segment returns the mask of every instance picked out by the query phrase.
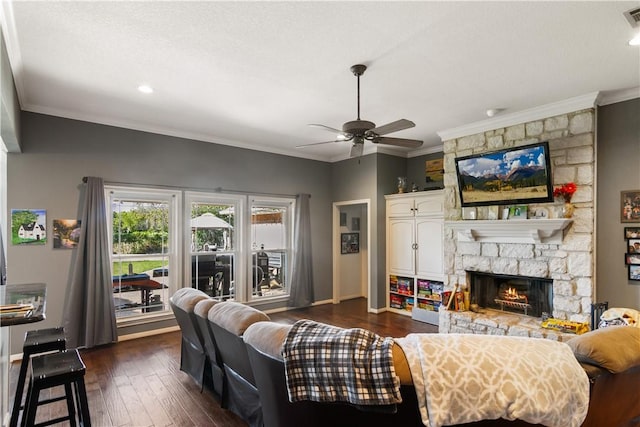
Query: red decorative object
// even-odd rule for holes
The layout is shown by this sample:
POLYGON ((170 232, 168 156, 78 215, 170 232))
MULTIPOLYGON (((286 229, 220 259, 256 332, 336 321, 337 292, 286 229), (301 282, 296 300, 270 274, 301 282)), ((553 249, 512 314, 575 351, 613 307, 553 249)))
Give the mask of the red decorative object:
POLYGON ((555 197, 562 197, 566 203, 570 203, 572 196, 577 189, 576 183, 571 182, 562 185, 562 186, 554 188, 553 195, 555 197))

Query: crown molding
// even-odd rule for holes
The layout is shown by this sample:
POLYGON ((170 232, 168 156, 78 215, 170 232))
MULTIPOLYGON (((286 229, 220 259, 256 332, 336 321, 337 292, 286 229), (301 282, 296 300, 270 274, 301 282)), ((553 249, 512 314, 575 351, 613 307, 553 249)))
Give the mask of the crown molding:
POLYGON ((613 91, 607 91, 602 93, 598 101, 598 106, 603 106, 625 101, 637 98, 640 98, 640 86, 635 87, 621 90, 613 91))
POLYGON ((587 94, 544 105, 512 113, 502 114, 496 117, 437 132, 442 141, 445 141, 466 136, 519 124, 551 117, 576 111, 595 107, 600 91, 587 94))

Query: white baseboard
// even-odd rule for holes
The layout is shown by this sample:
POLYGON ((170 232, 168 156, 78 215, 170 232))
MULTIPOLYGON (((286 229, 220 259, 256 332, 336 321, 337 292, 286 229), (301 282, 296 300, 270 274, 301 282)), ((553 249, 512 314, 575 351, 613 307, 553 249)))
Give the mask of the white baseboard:
POLYGON ((118 338, 118 342, 131 340, 151 336, 158 335, 170 332, 180 331, 179 326, 175 325, 177 326, 173 326, 165 328, 157 329, 136 333, 120 336, 118 338))

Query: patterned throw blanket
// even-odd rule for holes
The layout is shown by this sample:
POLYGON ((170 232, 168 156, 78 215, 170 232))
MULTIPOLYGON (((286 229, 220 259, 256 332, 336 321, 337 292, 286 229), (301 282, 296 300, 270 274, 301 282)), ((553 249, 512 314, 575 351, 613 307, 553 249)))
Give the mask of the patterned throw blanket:
POLYGON ((558 427, 576 427, 581 425, 587 414, 589 399, 589 381, 584 369, 580 366, 568 345, 544 339, 482 335, 444 334, 412 334, 395 340, 402 348, 408 360, 424 426, 436 427, 502 418, 509 420, 519 419, 530 423, 558 427))
POLYGON ((346 402, 356 405, 394 405, 401 402, 400 391, 400 383, 393 366, 392 355, 393 339, 384 338, 364 329, 344 329, 308 320, 300 320, 292 326, 283 345, 286 380, 290 401, 311 400, 321 402, 346 402))

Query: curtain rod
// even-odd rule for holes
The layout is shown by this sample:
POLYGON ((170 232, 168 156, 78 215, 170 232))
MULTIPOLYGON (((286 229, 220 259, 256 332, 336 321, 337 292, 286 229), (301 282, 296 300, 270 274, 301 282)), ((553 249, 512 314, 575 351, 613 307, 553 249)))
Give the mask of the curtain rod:
MULTIPOLYGON (((210 192, 232 194, 258 195, 263 196, 296 198, 296 195, 278 193, 256 192, 237 190, 233 190, 225 189, 221 187, 209 188, 187 187, 183 187, 167 185, 144 184, 109 181, 104 181, 104 184, 109 185, 134 186, 138 187, 159 188, 164 188, 185 191, 193 191, 210 192)), ((88 177, 84 176, 81 181, 86 184, 88 177)))

